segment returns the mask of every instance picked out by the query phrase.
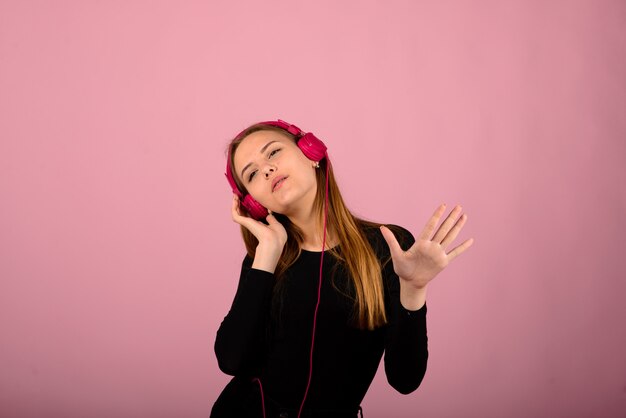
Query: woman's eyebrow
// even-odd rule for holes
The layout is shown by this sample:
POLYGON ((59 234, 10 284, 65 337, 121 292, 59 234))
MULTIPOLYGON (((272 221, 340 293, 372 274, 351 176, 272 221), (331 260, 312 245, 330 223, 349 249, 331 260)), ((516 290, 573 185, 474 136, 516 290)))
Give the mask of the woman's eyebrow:
MULTIPOLYGON (((261 148, 260 153, 263 154, 268 147, 273 143, 277 142, 279 141, 270 141, 261 148)), ((241 174, 241 178, 244 178, 244 173, 252 164, 253 163, 249 163, 242 169, 241 174)))

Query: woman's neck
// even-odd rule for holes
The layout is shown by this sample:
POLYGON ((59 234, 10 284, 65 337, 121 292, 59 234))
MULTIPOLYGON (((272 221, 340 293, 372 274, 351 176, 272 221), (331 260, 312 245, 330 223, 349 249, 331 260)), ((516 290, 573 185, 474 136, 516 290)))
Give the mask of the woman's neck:
MULTIPOLYGON (((303 237, 302 249, 310 251, 322 251, 322 245, 324 238, 323 226, 324 227, 323 219, 321 225, 317 221, 315 216, 311 212, 305 216, 290 216, 290 221, 302 231, 303 237)), ((325 249, 330 249, 337 245, 334 232, 329 229, 327 224, 325 249)))

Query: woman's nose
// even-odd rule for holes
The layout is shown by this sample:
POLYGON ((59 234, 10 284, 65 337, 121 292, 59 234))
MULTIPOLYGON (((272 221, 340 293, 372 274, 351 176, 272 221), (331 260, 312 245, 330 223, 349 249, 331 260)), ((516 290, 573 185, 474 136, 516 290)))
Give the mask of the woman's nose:
POLYGON ((264 172, 267 179, 270 175, 272 173, 276 170, 275 169, 273 166, 269 166, 269 165, 264 168, 264 172))

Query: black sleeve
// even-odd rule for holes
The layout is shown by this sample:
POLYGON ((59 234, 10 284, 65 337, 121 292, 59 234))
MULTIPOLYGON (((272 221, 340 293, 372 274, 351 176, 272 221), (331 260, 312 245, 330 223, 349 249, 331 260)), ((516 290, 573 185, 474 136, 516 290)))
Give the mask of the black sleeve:
POLYGON ((230 310, 222 322, 217 332, 214 348, 220 370, 229 375, 255 375, 259 370, 263 356, 265 332, 274 280, 274 274, 251 267, 253 261, 247 254, 242 263, 242 267, 237 290, 230 310))
MULTIPOLYGON (((426 317, 427 308, 425 303, 418 311, 409 311, 402 306, 400 300, 400 278, 394 273, 392 260, 383 268, 383 277, 386 283, 386 297, 388 321, 385 337, 385 352, 384 359, 386 376, 390 385, 399 392, 403 394, 409 394, 418 388, 422 381, 426 371, 428 359, 426 317)), ((408 230, 400 227, 402 235, 397 237, 402 248, 406 251, 416 240, 408 230)))

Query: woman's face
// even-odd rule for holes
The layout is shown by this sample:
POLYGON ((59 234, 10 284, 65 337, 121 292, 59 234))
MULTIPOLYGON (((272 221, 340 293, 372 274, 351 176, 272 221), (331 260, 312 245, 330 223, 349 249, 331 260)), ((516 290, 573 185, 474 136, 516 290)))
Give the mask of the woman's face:
POLYGON ((293 140, 286 135, 276 131, 262 130, 248 135, 239 145, 234 154, 234 169, 238 178, 243 184, 253 198, 269 210, 280 214, 289 215, 312 207, 316 193, 316 182, 314 163, 305 156, 293 140))

